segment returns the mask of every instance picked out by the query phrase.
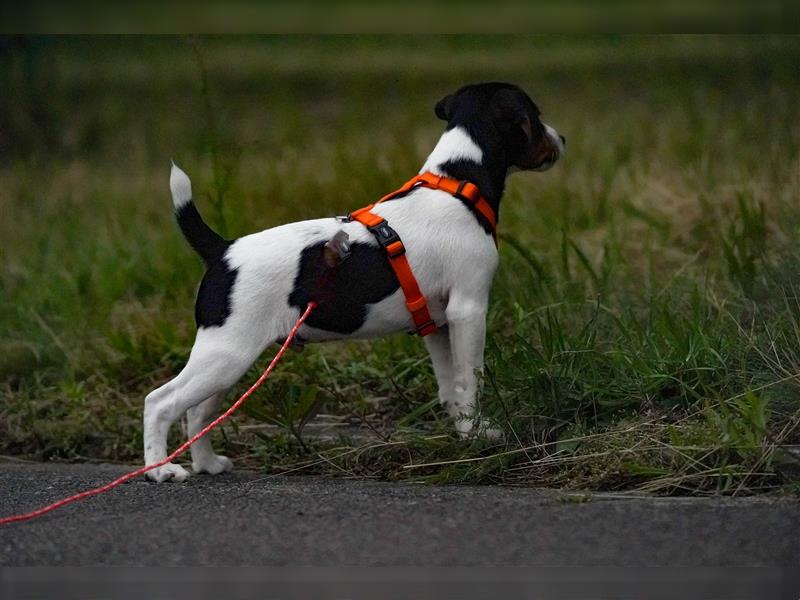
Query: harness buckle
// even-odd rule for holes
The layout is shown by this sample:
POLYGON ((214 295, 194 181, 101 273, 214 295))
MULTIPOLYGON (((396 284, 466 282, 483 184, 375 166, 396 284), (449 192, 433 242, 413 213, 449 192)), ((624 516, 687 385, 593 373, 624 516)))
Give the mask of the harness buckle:
POLYGON ((430 320, 416 328, 416 332, 421 338, 437 330, 437 326, 433 320, 430 320))
POLYGON ((457 188, 453 194, 455 197, 471 205, 476 203, 476 198, 467 195, 463 193, 464 189, 470 182, 466 180, 461 180, 457 188))
POLYGON ((389 226, 384 220, 376 225, 367 228, 373 235, 380 246, 386 251, 390 258, 395 258, 405 254, 405 248, 399 236, 394 229, 389 226))

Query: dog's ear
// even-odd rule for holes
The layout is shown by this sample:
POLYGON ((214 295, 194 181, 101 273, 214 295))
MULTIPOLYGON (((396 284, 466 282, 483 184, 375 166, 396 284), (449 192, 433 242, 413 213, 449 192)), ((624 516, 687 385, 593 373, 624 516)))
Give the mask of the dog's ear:
POLYGON ((435 108, 435 113, 438 118, 445 121, 449 121, 453 98, 453 94, 449 94, 451 95, 446 96, 436 103, 435 108))
POLYGON ((533 141, 533 130, 530 117, 527 108, 515 90, 509 89, 500 89, 492 99, 492 113, 495 125, 501 133, 514 135, 519 132, 523 132, 527 145, 533 141))

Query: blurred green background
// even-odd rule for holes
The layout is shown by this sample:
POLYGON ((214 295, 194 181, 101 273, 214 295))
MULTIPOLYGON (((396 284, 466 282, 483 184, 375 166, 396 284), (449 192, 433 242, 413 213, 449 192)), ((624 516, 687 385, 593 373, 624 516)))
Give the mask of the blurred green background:
POLYGON ((214 442, 246 464, 281 470, 440 481, 501 482, 678 493, 712 493, 795 489, 800 354, 797 251, 800 195, 800 38, 775 36, 295 37, 7 37, 0 40, 0 231, 3 242, 0 277, 0 453, 45 459, 139 460, 140 414, 144 395, 180 370, 193 340, 193 296, 203 269, 174 226, 167 182, 170 158, 190 173, 201 212, 218 231, 233 237, 293 220, 338 214, 376 199, 416 172, 443 129, 432 113, 435 101, 468 82, 506 79, 525 88, 570 144, 565 158, 552 172, 512 176, 501 214, 501 265, 492 298, 482 407, 508 434, 504 444, 457 441, 435 400, 435 384, 420 340, 402 336, 375 342, 316 346, 284 363, 275 379, 214 442), (314 424, 328 424, 326 436, 309 435, 314 424), (407 464, 432 462, 444 464, 408 469, 407 464))

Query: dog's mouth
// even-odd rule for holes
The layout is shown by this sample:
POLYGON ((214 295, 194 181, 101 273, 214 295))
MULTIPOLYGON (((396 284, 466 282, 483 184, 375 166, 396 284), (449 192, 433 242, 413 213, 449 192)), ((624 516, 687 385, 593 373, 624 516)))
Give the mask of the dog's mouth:
POLYGON ((544 158, 529 170, 536 171, 545 171, 553 167, 560 158, 561 156, 561 152, 554 144, 551 149, 545 154, 544 158))
POLYGON ((516 170, 533 171, 544 171, 552 167, 558 160, 561 154, 559 148, 553 143, 548 140, 539 147, 537 151, 528 156, 527 159, 521 161, 515 164, 516 170))

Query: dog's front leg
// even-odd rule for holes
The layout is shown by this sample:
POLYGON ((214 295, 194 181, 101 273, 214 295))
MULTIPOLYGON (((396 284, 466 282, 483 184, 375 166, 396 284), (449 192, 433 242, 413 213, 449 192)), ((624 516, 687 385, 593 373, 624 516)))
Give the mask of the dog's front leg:
POLYGON ((454 378, 454 367, 452 357, 450 337, 448 328, 446 326, 423 338, 431 359, 438 386, 438 397, 441 405, 456 422, 460 414, 456 404, 454 378))
POLYGON ((486 427, 478 418, 477 396, 478 392, 478 378, 483 372, 487 302, 467 299, 452 298, 446 310, 452 359, 452 400, 456 429, 463 438, 469 436, 478 424, 478 433, 492 437, 500 437, 500 431, 486 427))

